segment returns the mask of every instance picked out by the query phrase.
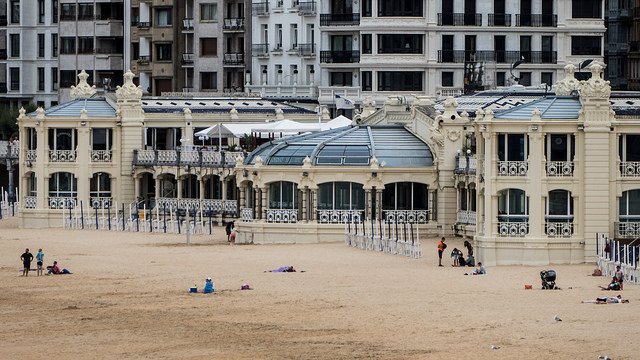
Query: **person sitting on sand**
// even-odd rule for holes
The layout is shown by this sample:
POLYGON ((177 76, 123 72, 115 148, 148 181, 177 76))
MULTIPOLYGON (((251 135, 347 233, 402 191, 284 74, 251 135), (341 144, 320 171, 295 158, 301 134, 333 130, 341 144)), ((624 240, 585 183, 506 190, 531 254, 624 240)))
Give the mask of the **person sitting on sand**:
POLYGON ((623 288, 624 275, 621 269, 621 267, 619 264, 616 268, 616 271, 613 276, 612 281, 613 282, 617 282, 621 291, 623 288))
POLYGON ((474 270, 473 275, 484 275, 486 274, 486 270, 482 263, 483 262, 478 262, 478 266, 480 266, 474 270))
POLYGON ((64 268, 61 270, 59 266, 57 261, 54 261, 53 265, 51 266, 47 266, 48 272, 47 276, 48 275, 65 274, 72 274, 68 269, 64 268))
POLYGON ((618 295, 615 297, 601 297, 597 298, 594 300, 587 300, 581 302, 583 303, 606 304, 626 303, 630 303, 628 299, 622 299, 622 295, 618 295))
POLYGON ((205 283, 203 292, 206 294, 212 293, 215 291, 213 282, 211 277, 207 277, 205 281, 205 283))
POLYGON ((622 290, 619 283, 614 280, 612 280, 610 284, 606 287, 602 286, 598 286, 602 289, 601 290, 613 291, 617 291, 622 290))

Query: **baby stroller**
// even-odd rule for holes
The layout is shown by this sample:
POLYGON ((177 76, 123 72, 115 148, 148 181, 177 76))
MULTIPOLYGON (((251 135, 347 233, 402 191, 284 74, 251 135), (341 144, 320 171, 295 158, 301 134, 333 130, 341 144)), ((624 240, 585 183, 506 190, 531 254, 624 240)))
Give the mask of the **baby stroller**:
POLYGON ((550 289, 552 290, 557 288, 555 283, 556 277, 556 272, 553 270, 544 270, 540 272, 540 276, 542 281, 542 289, 550 289))

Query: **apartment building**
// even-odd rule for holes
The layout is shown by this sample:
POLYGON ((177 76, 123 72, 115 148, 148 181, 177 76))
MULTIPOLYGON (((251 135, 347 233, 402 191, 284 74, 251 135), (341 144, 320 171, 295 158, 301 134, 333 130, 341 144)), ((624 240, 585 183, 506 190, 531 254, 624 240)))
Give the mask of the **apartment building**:
POLYGON ((640 0, 633 0, 632 3, 630 31, 629 34, 629 50, 627 60, 627 66, 628 90, 640 90, 640 0))
POLYGON ((639 42, 637 41, 630 43, 630 35, 633 23, 632 20, 632 0, 605 0, 605 22, 606 32, 605 63, 607 64, 606 77, 611 83, 612 90, 626 90, 628 87, 628 54, 630 50, 636 52, 640 50, 638 47, 639 42))
POLYGON ((47 107, 58 103, 58 0, 2 0, 0 5, 0 103, 14 108, 31 102, 47 107))

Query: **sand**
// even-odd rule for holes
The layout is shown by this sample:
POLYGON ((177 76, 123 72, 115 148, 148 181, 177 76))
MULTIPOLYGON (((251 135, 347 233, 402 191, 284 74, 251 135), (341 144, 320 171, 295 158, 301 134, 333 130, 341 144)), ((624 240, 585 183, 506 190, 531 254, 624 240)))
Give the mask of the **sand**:
MULTIPOLYGON (((437 267, 435 239, 423 240, 424 257, 418 260, 346 247, 345 243, 305 245, 228 245, 220 228, 214 236, 193 237, 191 246, 185 246, 186 236, 88 231, 15 229, 15 220, 2 220, 0 228, 0 359, 138 359, 469 359, 540 359, 548 356, 558 359, 594 359, 605 354, 614 359, 638 359, 640 328, 640 287, 628 284, 622 293, 631 303, 606 305, 580 304, 581 300, 618 294, 599 291, 597 286, 609 283, 607 278, 589 276, 594 265, 552 266, 558 273, 558 284, 563 290, 541 291, 539 273, 544 267, 506 266, 488 268, 487 276, 463 276, 470 268, 451 268, 448 256, 442 269, 437 267), (26 246, 34 253, 42 246, 47 264, 55 260, 75 274, 63 276, 20 277, 20 255, 26 246), (196 283, 201 290, 206 276, 212 276, 219 294, 188 294, 188 288, 196 283), (286 264, 306 272, 288 273, 263 272, 286 264), (249 283, 255 290, 239 291, 243 282, 249 283), (524 290, 524 284, 534 284, 534 290, 524 290), (553 320, 559 314, 563 322, 553 320)), ((448 251, 461 244, 451 238, 448 251)))

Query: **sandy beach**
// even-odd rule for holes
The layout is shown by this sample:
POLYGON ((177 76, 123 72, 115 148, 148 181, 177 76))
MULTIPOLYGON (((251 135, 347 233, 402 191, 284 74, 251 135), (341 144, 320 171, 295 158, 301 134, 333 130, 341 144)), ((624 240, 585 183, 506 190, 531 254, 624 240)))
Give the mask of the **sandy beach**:
MULTIPOLYGON (((469 359, 595 359, 605 354, 614 359, 637 359, 640 348, 640 288, 629 284, 621 293, 631 303, 606 305, 581 304, 581 300, 619 294, 600 291, 597 286, 609 284, 607 278, 590 276, 595 265, 550 266, 558 272, 559 291, 540 291, 540 267, 507 266, 488 268, 487 276, 464 276, 472 269, 451 267, 448 253, 442 268, 437 267, 436 239, 423 239, 423 258, 418 260, 346 247, 342 241, 331 244, 303 245, 228 245, 220 227, 214 236, 192 237, 192 246, 186 246, 186 236, 95 231, 45 230, 16 229, 14 220, 2 220, 0 230, 0 359, 137 359, 469 359), (27 246, 34 255, 41 246, 45 251, 45 266, 56 260, 74 275, 36 277, 35 271, 22 278, 19 256, 27 246), (188 288, 196 283, 200 291, 207 276, 212 276, 218 292, 212 295, 188 294, 188 288), (263 272, 288 264, 305 272, 287 273, 263 272), (243 282, 249 283, 255 290, 239 291, 243 282), (534 290, 524 290, 524 284, 533 284, 534 290), (554 321, 555 314, 564 321, 554 321)), ((448 252, 462 243, 450 238, 448 252)))

